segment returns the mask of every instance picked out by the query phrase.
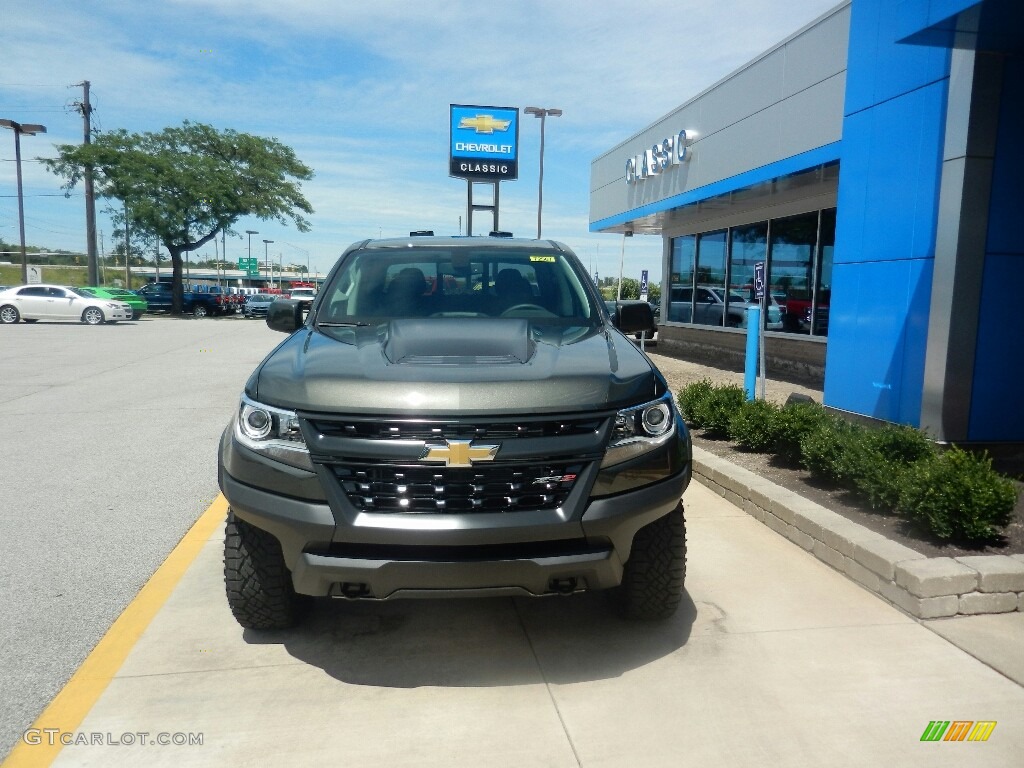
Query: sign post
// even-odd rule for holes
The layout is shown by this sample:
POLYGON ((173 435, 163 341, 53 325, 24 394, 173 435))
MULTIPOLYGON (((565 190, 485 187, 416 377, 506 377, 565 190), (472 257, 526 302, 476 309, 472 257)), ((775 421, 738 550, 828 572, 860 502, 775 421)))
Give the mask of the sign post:
POLYGON ((761 400, 766 399, 765 356, 765 343, 764 330, 767 323, 767 314, 768 310, 765 266, 765 262, 757 262, 754 266, 754 284, 755 296, 760 306, 760 314, 758 326, 759 345, 759 364, 761 384, 761 400))
POLYGON ((450 133, 449 176, 467 180, 467 235, 472 235, 473 214, 474 210, 491 210, 493 218, 493 229, 498 230, 499 208, 499 183, 504 180, 518 179, 519 108, 450 104, 450 133), (473 199, 473 183, 490 183, 493 187, 492 204, 474 204, 473 199))

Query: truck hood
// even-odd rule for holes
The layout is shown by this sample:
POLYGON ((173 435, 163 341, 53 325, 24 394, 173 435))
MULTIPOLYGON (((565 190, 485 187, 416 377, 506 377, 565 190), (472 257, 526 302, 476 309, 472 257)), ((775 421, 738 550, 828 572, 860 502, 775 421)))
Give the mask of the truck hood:
POLYGON ((315 329, 307 326, 295 332, 266 358, 247 383, 247 394, 260 402, 292 410, 399 415, 462 415, 590 411, 621 408, 654 399, 665 391, 666 383, 642 353, 620 333, 610 328, 564 327, 535 324, 523 319, 440 318, 411 321, 398 320, 374 326, 315 329))

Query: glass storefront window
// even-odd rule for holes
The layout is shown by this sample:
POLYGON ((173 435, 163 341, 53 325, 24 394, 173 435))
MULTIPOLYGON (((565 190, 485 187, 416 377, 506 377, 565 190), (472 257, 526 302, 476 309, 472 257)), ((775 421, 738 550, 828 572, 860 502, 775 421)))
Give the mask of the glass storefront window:
POLYGON ((836 208, 797 215, 672 239, 668 287, 670 294, 666 320, 700 325, 744 327, 747 307, 755 300, 753 287, 754 265, 760 261, 767 261, 770 299, 764 321, 768 330, 817 335, 827 335, 834 248, 836 208))
POLYGON ((811 333, 817 335, 827 335, 828 329, 834 246, 835 242, 836 208, 821 211, 821 218, 819 248, 819 265, 816 290, 814 298, 814 312, 811 333))
POLYGON ((701 234, 698 241, 696 279, 697 293, 693 319, 694 324, 711 325, 722 325, 724 316, 721 305, 715 297, 724 300, 726 281, 728 234, 727 229, 701 234))
MULTIPOLYGON (((754 289, 754 265, 758 262, 767 262, 768 221, 754 224, 732 228, 729 278, 731 290, 728 295, 729 304, 726 308, 727 316, 726 326, 745 327, 746 309, 756 300, 754 289)), ((769 307, 768 328, 774 330, 777 324, 781 327, 779 307, 769 307)))
POLYGON ((667 319, 676 322, 690 322, 692 317, 692 290, 696 250, 696 235, 687 235, 672 239, 668 312, 667 319))
POLYGON ((771 229, 771 254, 769 280, 770 290, 776 300, 785 310, 782 330, 795 333, 810 331, 813 278, 814 254, 817 239, 819 214, 816 212, 772 220, 771 229))

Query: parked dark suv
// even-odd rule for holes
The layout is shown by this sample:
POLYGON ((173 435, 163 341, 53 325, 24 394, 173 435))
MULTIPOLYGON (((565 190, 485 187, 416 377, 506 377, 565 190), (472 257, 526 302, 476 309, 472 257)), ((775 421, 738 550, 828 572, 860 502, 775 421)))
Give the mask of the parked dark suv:
POLYGON ((274 301, 266 321, 271 328, 291 333, 253 372, 219 447, 219 483, 230 505, 225 544, 225 577, 228 601, 239 624, 249 628, 283 628, 297 622, 310 595, 362 600, 428 596, 554 595, 606 589, 626 616, 659 619, 673 614, 681 598, 685 567, 685 526, 681 497, 691 474, 691 443, 663 375, 624 334, 653 328, 652 308, 645 302, 621 303, 612 321, 585 270, 568 248, 556 242, 484 237, 414 237, 356 243, 337 262, 307 315, 296 300, 274 301))

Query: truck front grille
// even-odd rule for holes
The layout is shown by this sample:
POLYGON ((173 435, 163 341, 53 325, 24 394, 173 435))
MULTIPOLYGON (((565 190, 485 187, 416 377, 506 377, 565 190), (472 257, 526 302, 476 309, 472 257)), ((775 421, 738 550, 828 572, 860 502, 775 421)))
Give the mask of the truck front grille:
POLYGON ((520 418, 506 421, 448 421, 335 418, 317 417, 310 419, 311 426, 320 434, 330 437, 346 437, 376 440, 501 439, 555 437, 596 433, 604 424, 604 418, 577 418, 559 419, 545 418, 533 420, 520 418))
POLYGON ((499 513, 555 509, 564 504, 585 464, 552 463, 544 464, 508 464, 483 467, 457 468, 385 464, 355 464, 333 465, 333 470, 350 502, 361 511, 384 513, 499 513))

